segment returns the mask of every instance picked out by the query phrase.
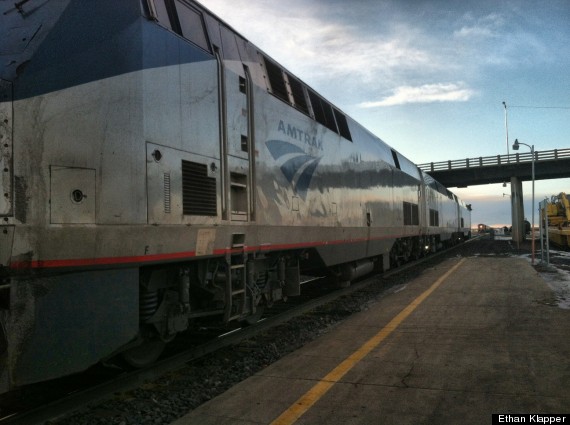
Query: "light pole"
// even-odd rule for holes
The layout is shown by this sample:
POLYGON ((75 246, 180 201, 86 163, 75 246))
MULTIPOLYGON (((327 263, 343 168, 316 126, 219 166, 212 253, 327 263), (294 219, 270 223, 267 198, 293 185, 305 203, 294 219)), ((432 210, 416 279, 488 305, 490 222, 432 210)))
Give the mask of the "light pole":
POLYGON ((510 162, 509 154, 509 147, 508 128, 508 120, 507 105, 505 101, 502 102, 505 110, 505 123, 506 137, 507 157, 507 162, 510 162))
POLYGON ((531 205, 532 215, 531 233, 532 243, 531 241, 532 247, 531 246, 532 253, 532 265, 536 264, 535 263, 535 251, 534 228, 534 214, 535 192, 535 164, 534 145, 527 145, 529 144, 519 142, 517 138, 512 146, 514 150, 518 150, 520 145, 524 145, 530 148, 531 152, 531 158, 532 180, 532 207, 531 205))

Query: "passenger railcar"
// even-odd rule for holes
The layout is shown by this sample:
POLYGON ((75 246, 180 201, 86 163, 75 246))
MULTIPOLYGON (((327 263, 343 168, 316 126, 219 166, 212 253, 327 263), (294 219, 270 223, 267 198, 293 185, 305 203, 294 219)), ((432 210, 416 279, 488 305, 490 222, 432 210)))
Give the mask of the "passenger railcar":
POLYGON ((223 321, 255 319, 266 305, 300 292, 300 274, 328 270, 343 284, 374 269, 383 270, 469 236, 470 219, 468 206, 397 151, 373 135, 203 7, 187 0, 51 0, 2 4, 1 24, 0 127, 2 182, 0 248, 0 391, 82 370, 92 364, 120 353, 133 365, 144 365, 156 358, 164 344, 199 319, 211 316, 223 321))

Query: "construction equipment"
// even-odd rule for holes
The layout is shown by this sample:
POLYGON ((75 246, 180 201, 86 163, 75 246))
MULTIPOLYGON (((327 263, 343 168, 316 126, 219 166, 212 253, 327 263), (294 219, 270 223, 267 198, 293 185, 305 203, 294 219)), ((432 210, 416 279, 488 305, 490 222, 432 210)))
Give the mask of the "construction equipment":
POLYGON ((557 195, 552 195, 550 202, 546 206, 546 214, 548 217, 548 232, 549 238, 552 243, 561 247, 570 247, 570 202, 567 197, 566 193, 562 192, 557 195))

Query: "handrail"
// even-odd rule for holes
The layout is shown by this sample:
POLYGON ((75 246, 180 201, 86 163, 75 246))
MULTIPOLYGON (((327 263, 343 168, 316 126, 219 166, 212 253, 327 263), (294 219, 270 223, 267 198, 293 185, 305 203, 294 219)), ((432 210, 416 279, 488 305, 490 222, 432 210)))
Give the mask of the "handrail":
MULTIPOLYGON (((419 164, 418 167, 425 172, 430 172, 466 168, 492 166, 531 162, 532 160, 532 155, 529 151, 528 153, 519 153, 507 155, 499 155, 483 157, 469 158, 458 160, 452 160, 419 164)), ((547 151, 535 151, 535 162, 539 161, 554 160, 570 158, 570 149, 555 149, 547 151)))

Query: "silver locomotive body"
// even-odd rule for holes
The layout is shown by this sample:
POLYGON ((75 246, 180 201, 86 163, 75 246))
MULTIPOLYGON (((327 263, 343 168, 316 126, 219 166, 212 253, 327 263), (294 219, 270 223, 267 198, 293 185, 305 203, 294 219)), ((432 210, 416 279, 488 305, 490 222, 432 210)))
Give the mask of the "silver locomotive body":
POLYGON ((382 270, 469 235, 469 211, 458 199, 397 152, 348 117, 198 4, 179 0, 142 0, 109 1, 52 0, 39 9, 31 2, 2 12, 3 63, 0 85, 0 129, 4 196, 0 198, 0 260, 3 280, 0 289, 0 391, 78 371, 120 352, 132 353, 132 363, 152 361, 136 348, 170 340, 198 318, 213 316, 227 322, 257 316, 265 305, 300 293, 300 275, 328 271, 344 283, 375 269, 382 270))

